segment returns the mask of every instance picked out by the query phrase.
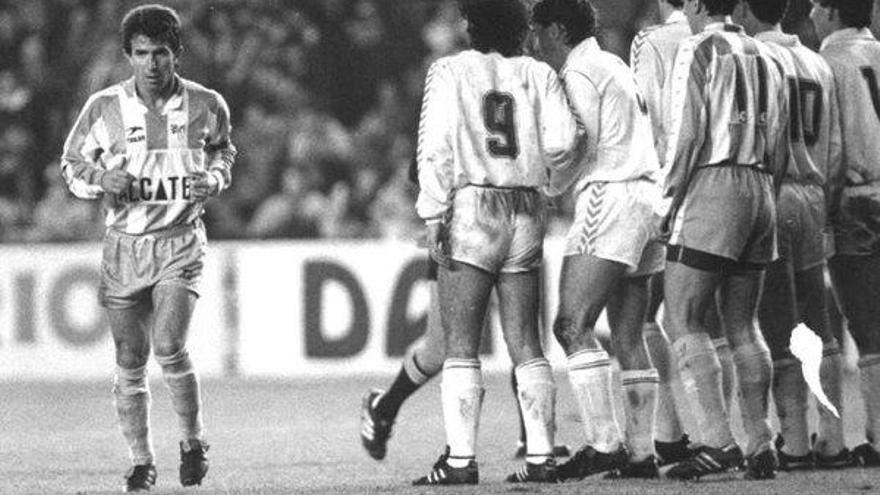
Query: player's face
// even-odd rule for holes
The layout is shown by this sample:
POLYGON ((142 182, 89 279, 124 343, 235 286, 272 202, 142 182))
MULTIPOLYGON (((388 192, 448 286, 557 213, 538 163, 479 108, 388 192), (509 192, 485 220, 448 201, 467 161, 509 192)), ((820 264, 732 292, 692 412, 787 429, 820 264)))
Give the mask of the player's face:
POLYGON ((136 84, 139 91, 155 95, 161 93, 171 86, 175 72, 177 61, 177 57, 166 43, 157 42, 146 36, 140 34, 133 37, 131 44, 131 53, 128 58, 133 70, 136 84))
POLYGON ((833 27, 831 25, 831 8, 823 6, 817 1, 813 0, 812 3, 812 7, 809 16, 814 25, 816 33, 819 39, 823 39, 833 31, 833 27))

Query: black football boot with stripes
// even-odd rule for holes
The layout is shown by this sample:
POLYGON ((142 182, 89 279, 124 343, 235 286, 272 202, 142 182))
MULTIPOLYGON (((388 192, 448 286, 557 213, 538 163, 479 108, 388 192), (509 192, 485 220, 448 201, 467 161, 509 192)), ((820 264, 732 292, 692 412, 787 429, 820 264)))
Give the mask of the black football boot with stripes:
POLYGON ((690 458, 675 465, 667 471, 666 477, 671 479, 688 480, 697 479, 705 475, 721 473, 742 468, 744 461, 743 452, 737 444, 732 443, 724 447, 718 448, 702 446, 694 450, 694 455, 690 458))
POLYGON ((434 465, 431 472, 427 475, 414 480, 412 484, 416 486, 435 485, 473 485, 478 484, 479 479, 477 463, 472 459, 468 462, 467 466, 459 468, 453 467, 448 464, 448 460, 450 457, 450 447, 447 445, 444 452, 434 465))
POLYGON ((629 455, 627 450, 622 444, 616 451, 609 453, 600 452, 588 445, 577 451, 569 460, 558 467, 558 475, 560 481, 571 480, 580 480, 588 476, 624 468, 628 462, 629 455))
POLYGON ((542 463, 537 464, 526 462, 521 468, 512 474, 508 475, 505 480, 509 483, 554 483, 559 482, 556 461, 551 458, 542 463))
POLYGON ((147 464, 132 466, 125 476, 126 483, 123 487, 123 492, 149 491, 155 485, 157 477, 157 472, 154 464, 147 464))

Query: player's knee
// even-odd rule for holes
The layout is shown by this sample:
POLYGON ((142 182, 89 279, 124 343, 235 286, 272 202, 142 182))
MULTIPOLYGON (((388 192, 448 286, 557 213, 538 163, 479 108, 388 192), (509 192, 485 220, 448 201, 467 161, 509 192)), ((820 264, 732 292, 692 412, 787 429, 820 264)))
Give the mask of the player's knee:
POLYGON ((113 392, 118 396, 132 396, 142 394, 148 392, 147 381, 147 369, 145 364, 141 366, 129 368, 121 366, 118 367, 115 374, 113 392))
POLYGON ((580 334, 580 330, 576 324, 574 319, 566 316, 557 316, 554 322, 553 327, 554 335, 561 346, 566 350, 570 349, 577 340, 580 334))
POLYGON ((192 371, 192 364, 188 352, 185 348, 181 348, 170 354, 161 354, 157 351, 156 356, 156 360, 162 369, 163 373, 170 373, 175 374, 186 373, 192 371))
POLYGON ((158 361, 164 357, 168 357, 176 355, 182 352, 185 353, 185 342, 181 339, 172 338, 165 340, 156 340, 154 343, 154 353, 158 361))
POLYGON ((146 365, 149 355, 149 346, 141 344, 134 344, 126 342, 116 342, 116 362, 119 367, 125 369, 134 369, 142 367, 146 365))

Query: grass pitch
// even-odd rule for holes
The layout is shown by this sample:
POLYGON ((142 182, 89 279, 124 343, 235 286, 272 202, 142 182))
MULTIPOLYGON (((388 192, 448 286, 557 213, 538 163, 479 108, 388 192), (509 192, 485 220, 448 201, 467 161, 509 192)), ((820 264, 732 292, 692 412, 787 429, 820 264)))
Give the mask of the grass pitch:
MULTIPOLYGON (((658 493, 730 494, 753 493, 801 494, 880 493, 880 469, 855 468, 839 471, 780 473, 775 481, 743 481, 741 472, 714 476, 696 482, 656 481, 605 481, 598 477, 562 485, 507 485, 501 480, 520 465, 511 458, 518 433, 513 399, 506 374, 487 375, 478 449, 481 483, 478 487, 416 489, 410 486, 411 480, 427 473, 445 445, 437 380, 428 385, 403 406, 384 462, 372 461, 361 448, 359 437, 359 407, 363 392, 370 386, 388 384, 390 376, 313 381, 291 380, 206 380, 203 384, 205 420, 211 449, 209 455, 211 466, 203 487, 182 489, 177 482, 178 451, 176 421, 163 383, 153 380, 152 430, 159 474, 155 493, 218 494, 353 493, 524 493, 559 494, 590 493, 613 494, 658 493)), ((119 493, 128 464, 125 446, 117 427, 108 378, 101 383, 0 383, 0 494, 119 493)), ((580 445, 580 426, 565 375, 557 375, 559 387, 557 414, 558 440, 576 448, 580 445)), ((861 442, 864 414, 860 400, 851 400, 844 410, 849 445, 861 442)), ((847 376, 846 398, 856 398, 855 377, 847 376)), ((742 439, 740 422, 735 419, 735 433, 742 439)))

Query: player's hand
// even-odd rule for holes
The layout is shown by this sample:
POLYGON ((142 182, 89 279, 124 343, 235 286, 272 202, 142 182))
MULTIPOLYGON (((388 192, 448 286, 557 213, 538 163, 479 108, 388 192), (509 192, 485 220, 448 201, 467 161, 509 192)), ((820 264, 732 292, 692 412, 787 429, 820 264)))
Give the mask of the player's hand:
POLYGON ((448 236, 444 222, 434 222, 426 224, 426 235, 429 252, 432 259, 442 266, 449 268, 451 267, 449 253, 448 236))
POLYGON ((105 171, 100 180, 100 187, 106 192, 114 194, 120 194, 127 191, 131 182, 135 180, 134 176, 121 168, 113 168, 113 169, 105 171))
POLYGON ((191 199, 198 201, 205 201, 210 197, 216 195, 219 191, 219 183, 216 177, 212 174, 202 171, 198 171, 193 174, 193 179, 191 185, 191 199))

